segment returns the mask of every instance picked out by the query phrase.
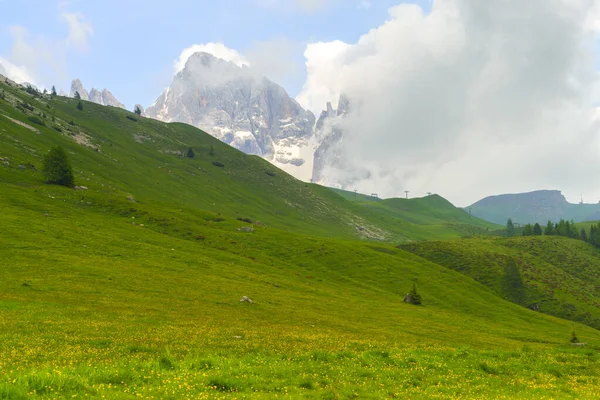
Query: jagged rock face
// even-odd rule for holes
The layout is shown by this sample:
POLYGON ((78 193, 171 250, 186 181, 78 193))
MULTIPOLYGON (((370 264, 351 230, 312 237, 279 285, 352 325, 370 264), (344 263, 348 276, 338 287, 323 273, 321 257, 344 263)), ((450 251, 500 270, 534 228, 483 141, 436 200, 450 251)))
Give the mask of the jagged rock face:
POLYGON ((72 82, 70 92, 70 97, 75 97, 75 94, 78 92, 82 100, 90 101, 89 100, 89 94, 88 92, 84 87, 82 83, 79 79, 74 79, 72 82))
POLYGON ((92 88, 89 93, 85 88, 82 83, 78 78, 72 81, 70 97, 74 97, 76 92, 79 92, 81 99, 93 102, 101 105, 117 107, 125 109, 125 106, 117 100, 111 92, 106 89, 102 91, 92 88))
POLYGON ((331 103, 327 103, 327 109, 322 112, 315 128, 315 136, 319 144, 315 152, 313 166, 312 181, 318 183, 328 186, 332 186, 344 188, 348 188, 355 182, 368 179, 370 175, 369 172, 361 168, 350 160, 346 154, 342 145, 344 135, 343 124, 344 120, 351 111, 351 104, 347 96, 341 95, 338 104, 337 110, 332 107, 331 103))
POLYGON ((105 88, 102 92, 102 103, 98 103, 107 106, 117 107, 120 108, 125 109, 124 105, 118 101, 112 93, 106 89, 105 88))
POLYGON ((3 77, 8 77, 8 74, 6 70, 2 64, 0 64, 0 75, 5 76, 3 77))
MULTIPOLYGON (((267 79, 258 75, 250 67, 241 67, 206 53, 196 53, 190 57, 184 69, 176 75, 171 85, 146 112, 147 116, 168 122, 182 122, 201 128, 214 136, 246 153, 259 155, 292 173, 291 167, 305 164, 312 165, 312 140, 315 118, 312 113, 303 109, 295 100, 291 99, 283 88, 267 79)), ((306 179, 311 175, 309 170, 306 179)))

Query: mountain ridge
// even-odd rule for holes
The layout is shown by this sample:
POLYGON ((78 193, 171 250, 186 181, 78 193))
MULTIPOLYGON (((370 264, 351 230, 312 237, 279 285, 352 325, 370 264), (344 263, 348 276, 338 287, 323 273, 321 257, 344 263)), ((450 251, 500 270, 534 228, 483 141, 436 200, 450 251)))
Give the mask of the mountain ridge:
POLYGON ((544 224, 548 221, 558 222, 559 219, 572 220, 579 222, 590 221, 600 219, 600 204, 587 204, 583 203, 577 204, 569 203, 560 190, 537 190, 537 191, 489 196, 464 209, 471 211, 472 215, 494 223, 503 224, 510 218, 515 222, 523 224, 530 223, 537 223, 544 224))

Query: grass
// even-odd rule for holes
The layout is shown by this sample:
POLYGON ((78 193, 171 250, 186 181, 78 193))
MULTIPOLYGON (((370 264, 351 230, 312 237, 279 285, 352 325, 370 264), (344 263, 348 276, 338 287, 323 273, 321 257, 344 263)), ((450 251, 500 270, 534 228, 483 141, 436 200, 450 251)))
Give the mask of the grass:
MULTIPOLYGON (((381 202, 386 208, 370 209, 328 189, 299 182, 256 157, 245 156, 190 127, 138 118, 137 122, 126 119, 126 111, 85 103, 84 112, 77 111, 73 101, 59 97, 48 106, 26 98, 37 110, 45 107, 64 133, 38 125, 34 131, 1 115, 26 123, 27 116, 12 106, 26 95, 13 88, 6 88, 8 103, 0 101, 0 277, 0 398, 303 398, 586 398, 595 395, 600 379, 598 360, 600 333, 590 327, 531 311, 501 299, 491 290, 467 276, 395 247, 392 241, 420 240, 422 236, 459 235, 459 231, 437 226, 455 210, 436 197, 408 203, 422 214, 417 221, 403 203, 381 202), (69 149, 78 182, 90 190, 78 191, 43 183, 38 171, 40 155, 54 143, 69 149), (415 282, 423 298, 423 306, 408 305, 401 301, 415 282), (568 344, 573 326, 587 348, 574 348, 568 344), (193 146, 196 158, 192 160, 173 154, 193 146), (372 235, 384 235, 383 241, 369 241, 357 225, 372 235), (249 296, 255 303, 240 303, 241 296, 249 296), (252 233, 240 230, 252 224, 252 233), (216 156, 207 155, 212 145, 216 156)), ((463 223, 460 217, 449 216, 448 223, 463 223)))
POLYGON ((486 286, 502 297, 531 308, 552 315, 584 323, 600 329, 600 316, 598 312, 600 305, 600 250, 582 241, 552 236, 538 237, 492 238, 474 238, 458 240, 411 244, 401 247, 431 261, 463 273, 486 286), (507 285, 507 263, 512 261, 519 271, 523 284, 521 288, 507 285))

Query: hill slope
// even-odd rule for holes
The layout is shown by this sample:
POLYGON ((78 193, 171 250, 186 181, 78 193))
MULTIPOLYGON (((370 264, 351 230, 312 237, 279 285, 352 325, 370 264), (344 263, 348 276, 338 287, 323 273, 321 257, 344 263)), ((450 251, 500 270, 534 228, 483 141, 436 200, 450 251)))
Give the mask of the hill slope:
POLYGON ((439 242, 431 242, 405 245, 400 247, 429 260, 467 275, 491 289, 501 297, 545 313, 587 324, 600 329, 600 250, 584 242, 560 237, 542 237, 521 237, 505 239, 477 238, 439 242))
POLYGON ((9 102, 28 100, 34 111, 46 127, 37 124, 30 110, 25 112, 0 99, 0 227, 0 283, 0 399, 95 397, 118 398, 378 398, 395 397, 426 398, 476 397, 555 398, 557 393, 583 398, 594 396, 600 381, 596 350, 600 332, 576 323, 578 337, 590 344, 586 350, 566 345, 574 324, 511 304, 469 277, 384 243, 350 240, 357 231, 342 218, 366 219, 378 214, 354 204, 328 189, 298 182, 255 157, 247 157, 188 126, 136 119, 125 111, 86 103, 80 113, 72 100, 55 99, 48 109, 8 88, 9 102), (44 151, 57 142, 69 150, 79 181, 88 191, 43 184, 35 167, 44 151), (403 295, 416 283, 425 303, 419 307, 402 303, 403 295), (172 153, 194 147, 198 158, 189 161, 172 153), (237 217, 260 219, 262 224, 239 221, 237 217), (241 296, 249 296, 255 303, 240 303, 241 296))
MULTIPOLYGON (((464 226, 456 226, 450 221, 438 220, 432 225, 430 220, 406 219, 406 214, 392 213, 382 209, 373 209, 351 202, 326 188, 299 181, 256 156, 248 156, 220 142, 204 132, 185 124, 168 124, 137 116, 124 110, 85 102, 83 111, 76 110, 76 100, 61 97, 35 99, 17 88, 1 84, 6 98, 0 101, 0 157, 11 158, 0 170, 0 180, 39 183, 43 176, 32 169, 41 167, 41 155, 56 143, 64 146, 71 155, 79 184, 118 198, 132 196, 140 202, 160 202, 173 208, 192 210, 200 209, 232 217, 247 219, 286 230, 322 236, 344 238, 363 238, 400 242, 428 238, 460 237, 465 234, 464 226), (197 155, 193 159, 181 157, 190 146, 197 155), (42 125, 29 121, 36 118, 42 125)), ((449 203, 443 203, 440 214, 456 208, 449 203)))

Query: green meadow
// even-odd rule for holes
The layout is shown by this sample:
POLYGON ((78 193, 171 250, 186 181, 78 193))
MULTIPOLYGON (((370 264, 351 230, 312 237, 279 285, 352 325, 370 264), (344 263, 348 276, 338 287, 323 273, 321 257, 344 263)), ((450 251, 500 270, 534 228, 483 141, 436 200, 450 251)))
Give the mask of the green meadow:
POLYGON ((599 251, 582 242, 560 238, 495 238, 487 235, 500 227, 469 216, 437 195, 421 199, 376 200, 301 182, 256 157, 244 155, 191 126, 159 123, 122 110, 84 102, 81 112, 73 99, 31 96, 20 89, 0 82, 0 199, 0 399, 52 398, 163 399, 321 398, 325 399, 436 398, 594 398, 600 381, 598 315, 596 292, 599 251), (79 190, 46 184, 41 173, 43 155, 54 145, 62 145, 70 156, 79 190), (515 261, 523 282, 524 303, 503 291, 502 279, 508 259, 515 261), (402 299, 414 284, 424 300, 421 306, 406 304, 402 299), (530 299, 553 306, 528 309, 530 299), (575 314, 560 314, 564 304, 574 305, 575 314), (573 331, 585 347, 569 344, 573 331), (195 158, 183 157, 188 147, 194 148, 195 158), (239 302, 243 295, 254 303, 239 302))

